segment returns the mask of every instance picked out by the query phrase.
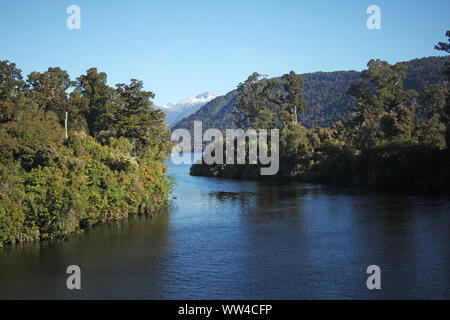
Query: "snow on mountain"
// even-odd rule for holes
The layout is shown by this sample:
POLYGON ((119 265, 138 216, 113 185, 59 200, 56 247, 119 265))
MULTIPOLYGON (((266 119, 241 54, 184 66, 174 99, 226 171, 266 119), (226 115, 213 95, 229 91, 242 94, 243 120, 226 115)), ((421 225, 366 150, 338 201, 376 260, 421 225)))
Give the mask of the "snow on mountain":
POLYGON ((166 119, 169 125, 173 125, 182 119, 194 113, 201 107, 218 96, 208 91, 194 97, 184 99, 180 101, 175 105, 170 103, 159 107, 166 115, 166 119))

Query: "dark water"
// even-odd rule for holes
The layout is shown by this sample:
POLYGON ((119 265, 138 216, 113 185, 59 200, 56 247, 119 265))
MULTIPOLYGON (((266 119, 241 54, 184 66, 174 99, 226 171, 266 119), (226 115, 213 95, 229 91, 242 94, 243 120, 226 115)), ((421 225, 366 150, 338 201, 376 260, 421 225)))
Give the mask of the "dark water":
POLYGON ((278 184, 225 180, 188 176, 189 166, 171 166, 170 171, 179 184, 170 210, 152 218, 134 217, 117 223, 99 226, 82 235, 72 237, 69 241, 17 247, 0 250, 0 298, 65 298, 207 299, 311 299, 450 298, 450 199, 446 198, 392 196, 352 190, 340 190, 319 186, 294 183, 278 184), (66 288, 66 267, 73 264, 81 267, 82 289, 70 291, 66 288), (373 264, 381 266, 381 290, 369 291, 366 286, 366 268, 373 264))

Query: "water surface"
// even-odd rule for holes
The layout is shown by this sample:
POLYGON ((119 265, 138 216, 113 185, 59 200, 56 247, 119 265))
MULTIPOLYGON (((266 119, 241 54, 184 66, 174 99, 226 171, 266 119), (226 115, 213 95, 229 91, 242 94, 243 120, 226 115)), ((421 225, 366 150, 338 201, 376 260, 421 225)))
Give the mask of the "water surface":
POLYGON ((170 209, 152 218, 134 217, 115 223, 97 226, 84 234, 71 237, 70 241, 20 246, 0 250, 0 298, 99 299, 106 298, 119 299, 313 299, 450 298, 450 201, 448 197, 426 197, 398 196, 296 183, 271 183, 251 181, 238 181, 188 176, 189 165, 171 166, 170 174, 177 179, 176 199, 171 201, 170 209), (66 287, 66 267, 73 264, 80 265, 83 289, 70 291, 66 287), (382 275, 382 289, 369 291, 366 286, 366 267, 374 264, 380 266, 382 275))

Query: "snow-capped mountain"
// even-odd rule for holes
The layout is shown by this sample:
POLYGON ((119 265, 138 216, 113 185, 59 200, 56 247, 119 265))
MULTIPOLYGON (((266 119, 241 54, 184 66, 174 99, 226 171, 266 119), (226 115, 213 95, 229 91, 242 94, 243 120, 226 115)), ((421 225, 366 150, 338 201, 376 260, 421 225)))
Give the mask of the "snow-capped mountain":
POLYGON ((184 99, 180 101, 176 104, 167 104, 159 107, 166 115, 166 119, 169 125, 173 125, 182 119, 194 113, 201 107, 218 96, 208 91, 194 97, 184 99))

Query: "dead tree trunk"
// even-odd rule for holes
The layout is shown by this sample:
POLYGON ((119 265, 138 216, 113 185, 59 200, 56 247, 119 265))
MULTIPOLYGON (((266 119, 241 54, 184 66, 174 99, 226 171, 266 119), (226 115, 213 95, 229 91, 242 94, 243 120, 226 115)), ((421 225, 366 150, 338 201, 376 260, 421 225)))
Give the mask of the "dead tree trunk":
POLYGON ((68 137, 68 113, 66 110, 65 117, 65 138, 67 141, 68 137))

